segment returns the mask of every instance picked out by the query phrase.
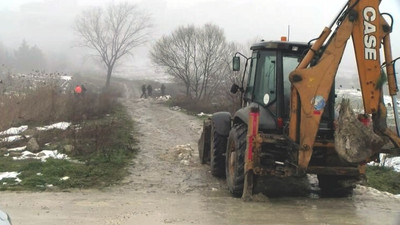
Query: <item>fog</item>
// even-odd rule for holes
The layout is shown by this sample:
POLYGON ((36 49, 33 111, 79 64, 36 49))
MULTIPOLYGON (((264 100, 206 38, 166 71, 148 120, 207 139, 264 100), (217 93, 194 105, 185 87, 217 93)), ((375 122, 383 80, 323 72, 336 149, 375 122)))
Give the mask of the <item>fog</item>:
MULTIPOLYGON (((237 0, 233 1, 225 0, 131 0, 130 2, 137 4, 139 8, 151 15, 153 24, 150 41, 146 45, 134 49, 132 57, 127 57, 117 66, 116 75, 130 77, 134 76, 143 77, 150 77, 163 75, 154 70, 148 56, 148 50, 155 41, 163 35, 167 35, 180 25, 192 24, 201 26, 206 23, 213 23, 223 28, 228 41, 245 44, 257 37, 267 40, 278 40, 282 36, 288 36, 288 27, 290 26, 290 40, 307 42, 318 36, 324 27, 329 25, 346 1, 333 1, 307 0, 303 1, 293 0, 284 1, 278 0, 237 0)), ((101 72, 101 63, 95 64, 92 58, 87 55, 87 50, 75 47, 77 40, 72 28, 77 14, 82 10, 88 7, 105 5, 110 1, 104 0, 0 0, 0 43, 12 52, 19 47, 24 40, 31 46, 36 46, 42 50, 49 63, 62 64, 59 69, 74 71, 95 69, 101 72)), ((400 48, 398 44, 400 40, 400 28, 397 24, 400 19, 400 2, 396 0, 383 0, 381 4, 381 12, 390 12, 395 18, 395 26, 391 37, 394 57, 400 56, 400 48)), ((344 78, 349 78, 357 84, 355 60, 349 43, 338 76, 344 78)), ((53 65, 53 70, 59 67, 53 65)))

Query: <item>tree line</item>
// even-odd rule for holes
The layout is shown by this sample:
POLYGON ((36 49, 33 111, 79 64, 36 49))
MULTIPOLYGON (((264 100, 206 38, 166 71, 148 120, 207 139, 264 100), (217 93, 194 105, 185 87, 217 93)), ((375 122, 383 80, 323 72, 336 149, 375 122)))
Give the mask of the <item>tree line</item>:
POLYGON ((193 25, 183 26, 179 27, 170 34, 162 37, 153 45, 150 55, 152 62, 166 73, 170 75, 184 85, 187 97, 197 100, 206 99, 210 99, 227 80, 232 72, 230 63, 236 47, 233 43, 228 43, 226 39, 222 28, 212 24, 207 24, 201 27, 196 27, 193 25))
POLYGON ((21 44, 17 49, 13 50, 8 49, 5 45, 0 44, 0 58, 1 66, 2 70, 12 70, 23 73, 29 72, 33 70, 42 70, 46 69, 47 65, 47 61, 45 56, 42 51, 38 46, 34 45, 32 46, 27 43, 24 39, 21 44))

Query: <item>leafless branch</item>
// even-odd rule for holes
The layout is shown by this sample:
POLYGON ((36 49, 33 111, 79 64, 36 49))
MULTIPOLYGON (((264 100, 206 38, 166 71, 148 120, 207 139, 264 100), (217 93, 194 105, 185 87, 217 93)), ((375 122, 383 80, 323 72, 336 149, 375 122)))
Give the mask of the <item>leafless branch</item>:
POLYGON ((83 12, 77 17, 74 28, 75 31, 80 40, 80 46, 92 49, 101 59, 107 69, 107 74, 106 89, 109 85, 111 76, 115 65, 118 60, 128 54, 131 54, 134 48, 145 43, 148 39, 149 33, 149 29, 151 26, 149 16, 140 11, 136 6, 128 3, 112 3, 105 8, 101 8, 97 7, 89 9, 83 12))

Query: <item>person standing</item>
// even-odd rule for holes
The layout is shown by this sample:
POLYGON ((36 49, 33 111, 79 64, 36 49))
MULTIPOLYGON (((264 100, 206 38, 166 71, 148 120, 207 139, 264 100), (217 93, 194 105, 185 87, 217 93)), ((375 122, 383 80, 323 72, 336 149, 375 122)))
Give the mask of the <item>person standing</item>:
POLYGON ((141 94, 140 98, 144 98, 142 97, 147 98, 146 93, 146 86, 144 83, 142 86, 142 96, 141 94))
POLYGON ((84 85, 83 83, 81 86, 82 91, 82 95, 84 95, 85 94, 87 90, 85 86, 84 85))
POLYGON ((148 95, 149 97, 152 96, 152 86, 150 85, 148 85, 147 88, 148 95))
POLYGON ((5 91, 5 87, 4 89, 3 85, 4 87, 3 82, 0 78, 0 95, 4 93, 5 91))
POLYGON ((162 84, 161 87, 161 96, 165 96, 165 90, 166 88, 164 84, 162 84))

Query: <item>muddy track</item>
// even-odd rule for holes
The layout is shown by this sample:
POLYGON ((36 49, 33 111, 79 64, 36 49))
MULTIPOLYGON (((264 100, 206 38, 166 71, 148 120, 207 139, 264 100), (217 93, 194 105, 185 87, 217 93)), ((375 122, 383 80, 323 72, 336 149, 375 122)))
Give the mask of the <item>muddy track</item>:
POLYGON ((125 85, 127 96, 124 100, 124 102, 135 121, 135 125, 138 129, 137 137, 140 142, 140 152, 134 162, 131 171, 132 175, 128 178, 127 182, 133 184, 126 187, 138 190, 145 190, 149 192, 186 193, 208 187, 213 185, 219 187, 220 183, 223 183, 208 176, 208 171, 198 163, 197 141, 201 131, 201 120, 195 117, 189 116, 184 113, 172 110, 167 107, 161 102, 154 99, 140 99, 139 94, 135 92, 139 88, 133 88, 125 85), (187 159, 186 165, 182 163, 179 157, 181 150, 187 150, 190 155, 187 159))
POLYGON ((154 100, 139 98, 141 85, 137 82, 128 82, 124 84, 126 95, 122 101, 128 108, 136 124, 140 150, 130 167, 130 174, 121 185, 103 190, 75 190, 68 192, 19 193, 0 192, 0 207, 11 215, 14 225, 25 224, 55 224, 59 225, 80 224, 175 224, 179 225, 194 224, 236 225, 243 224, 378 224, 400 224, 400 200, 392 195, 359 186, 352 198, 319 198, 313 195, 291 198, 263 199, 258 202, 244 202, 229 195, 224 181, 211 176, 208 166, 199 164, 197 152, 197 139, 200 133, 201 121, 194 117, 170 109, 154 100))

